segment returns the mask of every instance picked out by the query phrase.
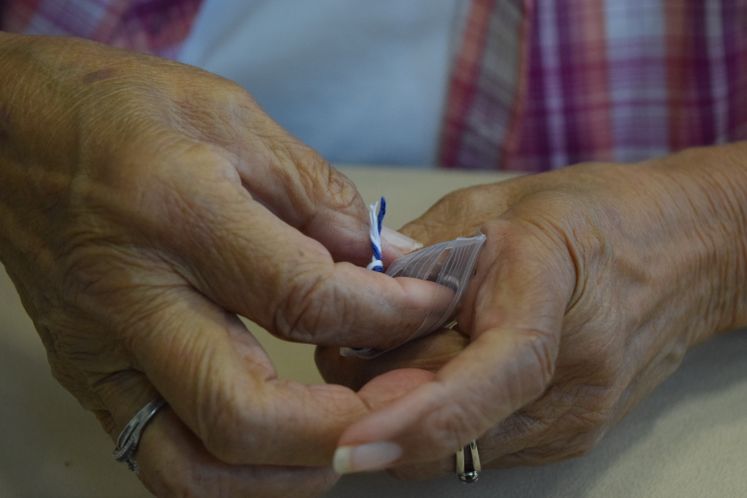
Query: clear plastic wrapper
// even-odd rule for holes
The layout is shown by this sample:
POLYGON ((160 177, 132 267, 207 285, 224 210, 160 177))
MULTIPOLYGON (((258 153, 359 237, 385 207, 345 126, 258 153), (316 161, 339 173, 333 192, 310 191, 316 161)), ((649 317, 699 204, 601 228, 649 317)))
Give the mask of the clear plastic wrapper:
MULTIPOLYGON (((473 237, 458 238, 420 249, 397 259, 384 272, 391 277, 408 277, 431 281, 451 289, 453 294, 450 304, 442 313, 429 315, 411 336, 403 339, 402 344, 416 338, 434 332, 449 322, 460 304, 474 271, 480 251, 486 240, 486 235, 480 234, 473 237)), ((368 348, 341 348, 340 353, 344 356, 354 356, 362 358, 372 358, 385 351, 368 348)))

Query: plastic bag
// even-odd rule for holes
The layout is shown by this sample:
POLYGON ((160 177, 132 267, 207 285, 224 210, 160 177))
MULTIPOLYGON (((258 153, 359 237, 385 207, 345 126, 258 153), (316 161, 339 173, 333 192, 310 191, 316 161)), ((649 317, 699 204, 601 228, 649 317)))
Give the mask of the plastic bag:
MULTIPOLYGON (((411 337, 405 338, 402 344, 416 338, 431 333, 445 325, 453 316, 462 299, 474 271, 480 251, 486 240, 486 235, 480 234, 473 237, 459 238, 420 249, 397 259, 384 272, 391 277, 409 277, 431 281, 449 288, 454 292, 450 305, 441 313, 429 315, 411 337)), ((368 348, 341 348, 340 352, 342 356, 355 356, 361 358, 372 358, 385 351, 368 348)))

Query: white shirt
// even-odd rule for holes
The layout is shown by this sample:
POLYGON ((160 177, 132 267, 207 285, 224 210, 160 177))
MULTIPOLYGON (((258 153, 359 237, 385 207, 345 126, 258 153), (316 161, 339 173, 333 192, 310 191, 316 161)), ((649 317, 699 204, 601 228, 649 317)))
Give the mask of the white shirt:
POLYGON ((292 133, 333 162, 422 165, 434 164, 449 70, 452 38, 460 5, 458 0, 205 0, 192 31, 184 46, 180 59, 235 81, 247 89, 270 115, 292 133))

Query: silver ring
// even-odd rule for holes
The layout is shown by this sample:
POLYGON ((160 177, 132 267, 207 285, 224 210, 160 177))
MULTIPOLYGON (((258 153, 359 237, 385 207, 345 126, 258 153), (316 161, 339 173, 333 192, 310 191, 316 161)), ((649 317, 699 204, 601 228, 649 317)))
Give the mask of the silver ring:
POLYGON ((126 463, 131 471, 138 473, 139 468, 134 458, 144 429, 153 417, 166 403, 161 397, 150 402, 137 412, 119 434, 113 454, 116 461, 126 463))
POLYGON ((475 439, 466 446, 460 449, 456 453, 456 473, 461 482, 472 483, 478 480, 479 474, 481 467, 479 454, 475 439))

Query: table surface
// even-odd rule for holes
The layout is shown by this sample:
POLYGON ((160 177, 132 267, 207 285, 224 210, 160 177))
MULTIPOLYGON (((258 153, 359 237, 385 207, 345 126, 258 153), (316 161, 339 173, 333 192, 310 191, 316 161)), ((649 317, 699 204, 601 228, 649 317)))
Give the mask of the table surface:
MULTIPOLYGON (((424 482, 401 482, 380 474, 344 477, 328 497, 499 497, 741 497, 747 495, 747 333, 739 332, 721 336, 689 353, 680 369, 605 437, 596 449, 582 458, 540 467, 485 471, 476 485, 463 485, 451 476, 424 482)), ((100 429, 93 416, 82 409, 73 397, 56 384, 50 373, 41 344, 6 274, 0 270, 0 425, 2 432, 0 459, 0 497, 7 498, 137 498, 150 496, 131 473, 111 460, 112 443, 100 429)), ((445 193, 459 187, 503 179, 500 175, 457 172, 356 167, 343 169, 369 200, 385 194, 389 202, 388 224, 396 227, 422 212, 445 193)), ((275 361, 281 376, 311 383, 321 380, 313 365, 311 346, 282 343, 252 326, 275 361)))

